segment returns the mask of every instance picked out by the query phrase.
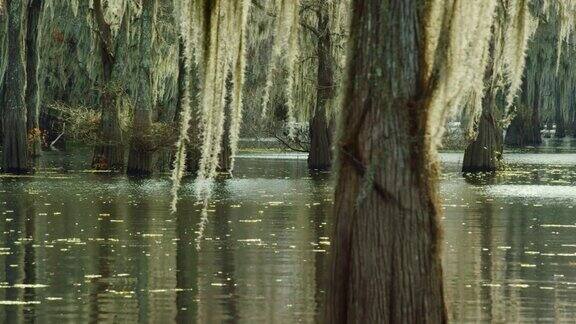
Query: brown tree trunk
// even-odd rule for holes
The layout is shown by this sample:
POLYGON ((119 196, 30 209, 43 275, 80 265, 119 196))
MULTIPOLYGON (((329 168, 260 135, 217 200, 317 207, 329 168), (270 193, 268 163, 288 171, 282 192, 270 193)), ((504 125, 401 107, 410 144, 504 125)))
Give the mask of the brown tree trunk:
POLYGON ((27 1, 21 0, 12 0, 7 2, 8 30, 8 35, 7 40, 8 46, 7 55, 8 61, 5 73, 4 82, 3 121, 3 130, 4 134, 2 151, 3 155, 3 171, 10 173, 26 173, 31 171, 28 161, 27 125, 26 90, 26 53, 25 46, 27 19, 27 1))
POLYGON ((39 125, 40 105, 38 75, 39 56, 38 47, 38 28, 40 15, 43 3, 39 0, 29 0, 28 9, 26 46, 27 56, 26 62, 27 76, 27 89, 26 93, 27 111, 27 127, 29 151, 29 158, 35 158, 41 155, 42 141, 42 133, 39 125))
POLYGON ((354 0, 347 79, 342 110, 338 148, 339 171, 335 196, 335 231, 333 235, 332 261, 327 298, 325 322, 330 323, 442 323, 447 320, 443 294, 440 249, 439 211, 436 193, 436 163, 429 153, 431 143, 426 128, 428 113, 419 83, 423 69, 420 59, 423 30, 419 9, 425 2, 418 0, 354 0))
POLYGON ((152 127, 152 116, 154 108, 153 87, 153 63, 154 29, 156 26, 157 9, 158 5, 157 0, 145 0, 143 4, 142 14, 140 18, 141 25, 140 38, 140 62, 138 80, 139 84, 133 123, 133 131, 129 154, 127 173, 130 175, 136 175, 149 176, 154 172, 155 160, 155 145, 154 145, 151 131, 152 127))
MULTIPOLYGON (((102 112, 100 124, 100 131, 101 143, 95 147, 92 163, 92 168, 100 170, 122 170, 124 166, 124 155, 123 136, 120 121, 120 113, 117 101, 115 89, 110 89, 115 63, 112 34, 110 25, 105 20, 101 0, 94 0, 94 6, 93 13, 98 29, 97 33, 100 40, 100 53, 103 72, 103 80, 102 85, 104 89, 100 99, 100 104, 102 112)), ((125 18, 120 28, 124 30, 127 28, 125 18)))
POLYGON ((475 140, 469 144, 465 151, 462 172, 490 172, 497 171, 500 165, 503 149, 503 132, 497 116, 494 96, 489 93, 484 98, 482 114, 478 126, 478 134, 475 140))
POLYGON ((313 112, 309 127, 310 145, 310 150, 308 158, 308 168, 311 170, 330 170, 332 163, 332 133, 329 126, 327 115, 327 106, 333 96, 334 80, 334 76, 332 54, 332 42, 329 27, 329 18, 327 10, 323 7, 317 11, 318 23, 318 77, 317 100, 316 108, 313 112))

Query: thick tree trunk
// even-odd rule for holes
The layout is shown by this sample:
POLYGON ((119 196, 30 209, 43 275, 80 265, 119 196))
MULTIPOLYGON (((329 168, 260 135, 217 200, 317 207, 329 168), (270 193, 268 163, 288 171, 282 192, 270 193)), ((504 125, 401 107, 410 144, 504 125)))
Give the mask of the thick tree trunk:
POLYGON ((475 140, 469 144, 465 151, 462 172, 490 172, 497 171, 500 165, 503 149, 503 132, 497 116, 495 104, 495 98, 488 92, 483 103, 483 109, 478 128, 478 134, 475 140))
POLYGON ((431 143, 426 128, 428 112, 419 84, 422 69, 420 59, 423 30, 419 10, 425 1, 417 0, 354 0, 347 78, 338 146, 339 168, 335 199, 335 231, 333 235, 332 261, 325 319, 326 323, 442 323, 447 320, 443 295, 440 253, 439 211, 436 193, 436 163, 429 152, 431 143))
POLYGON ((39 125, 40 105, 39 91, 38 74, 39 57, 38 46, 38 27, 42 4, 41 0, 29 0, 28 8, 27 35, 26 39, 27 61, 27 89, 26 93, 27 111, 27 127, 29 151, 29 158, 34 158, 41 155, 42 141, 42 133, 39 125))
POLYGON ((152 127, 152 116, 154 108, 153 87, 153 53, 152 48, 154 45, 154 29, 156 24, 157 6, 157 0, 146 0, 143 5, 142 14, 140 18, 141 24, 140 47, 140 62, 138 80, 139 84, 133 123, 133 131, 129 154, 127 173, 133 175, 149 176, 154 172, 155 160, 155 145, 154 145, 151 131, 152 127))
POLYGON ((308 166, 310 170, 330 170, 332 163, 332 133, 328 123, 327 112, 327 106, 333 96, 334 80, 334 76, 332 54, 332 42, 329 27, 329 20, 327 10, 321 9, 317 10, 318 24, 318 77, 317 100, 316 108, 313 112, 309 127, 310 143, 310 150, 308 158, 308 166))
POLYGON ((3 122, 3 130, 4 134, 2 151, 3 155, 3 171, 10 173, 25 173, 31 171, 28 161, 27 128, 26 87, 26 57, 25 44, 27 20, 27 1, 21 0, 12 0, 7 2, 8 28, 8 49, 7 53, 8 61, 5 74, 4 83, 3 122))
MULTIPOLYGON (((99 47, 103 72, 103 80, 102 84, 104 87, 100 100, 100 105, 102 112, 100 127, 100 131, 101 143, 95 147, 92 163, 92 168, 100 170, 122 170, 124 166, 124 156, 123 135, 120 123, 120 114, 116 96, 115 89, 110 89, 115 62, 113 54, 114 50, 112 44, 112 34, 110 25, 105 20, 101 0, 94 0, 94 19, 97 23, 100 42, 99 47)), ((124 20, 120 29, 127 28, 124 20)))

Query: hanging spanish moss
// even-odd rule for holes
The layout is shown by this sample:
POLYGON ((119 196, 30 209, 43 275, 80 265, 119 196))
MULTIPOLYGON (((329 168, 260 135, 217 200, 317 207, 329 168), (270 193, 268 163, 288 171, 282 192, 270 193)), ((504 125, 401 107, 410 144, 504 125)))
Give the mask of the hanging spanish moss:
MULTIPOLYGON (((430 111, 427 130, 431 139, 431 148, 435 149, 440 144, 444 130, 443 125, 453 111, 468 104, 468 120, 476 120, 481 110, 481 104, 484 93, 484 72, 488 66, 490 42, 492 38, 492 27, 494 23, 495 12, 498 1, 492 0, 479 2, 475 1, 447 1, 437 0, 430 2, 425 28, 426 34, 426 43, 425 60, 427 64, 424 72, 425 84, 436 78, 429 106, 430 111), (448 30, 445 34, 442 30, 448 30)), ((470 123, 469 130, 474 126, 470 123)))
POLYGON ((178 192, 181 184, 181 180, 184 174, 186 166, 186 158, 187 154, 186 149, 188 143, 190 139, 189 134, 190 123, 192 119, 192 111, 190 94, 191 84, 191 77, 190 72, 192 68, 193 61, 192 38, 192 34, 190 10, 190 0, 185 0, 181 2, 179 21, 181 37, 184 45, 185 82, 184 91, 182 94, 182 110, 180 113, 180 128, 179 137, 176 146, 176 150, 172 175, 172 196, 171 209, 173 213, 177 210, 178 192))
POLYGON ((529 40, 534 34, 537 28, 538 24, 537 20, 531 14, 528 0, 510 0, 508 4, 508 9, 509 17, 507 20, 507 29, 505 33, 505 39, 502 43, 503 44, 503 60, 506 78, 509 86, 506 98, 506 110, 510 109, 514 103, 514 100, 521 86, 524 72, 526 54, 529 40))
POLYGON ((246 0, 241 13, 237 18, 240 20, 236 23, 242 27, 240 31, 238 48, 235 51, 237 52, 236 59, 234 63, 232 97, 230 119, 230 144, 232 159, 232 168, 233 170, 235 158, 238 150, 238 144, 240 133, 242 120, 243 106, 243 93, 245 81, 246 63, 246 53, 248 45, 247 34, 247 24, 250 6, 250 2, 246 0))
MULTIPOLYGON (((186 70, 190 71, 193 57, 199 64, 201 88, 199 109, 202 146, 198 174, 198 183, 203 183, 207 180, 212 179, 216 172, 224 131, 224 117, 226 89, 226 78, 230 72, 233 77, 234 83, 232 91, 232 114, 230 140, 233 149, 232 154, 236 153, 242 113, 242 93, 244 82, 247 20, 250 1, 246 0, 233 1, 213 0, 215 1, 199 0, 188 3, 184 2, 181 17, 181 33, 185 43, 186 70)), ((178 190, 185 167, 186 150, 184 145, 189 141, 188 134, 189 124, 191 120, 193 107, 190 107, 190 75, 188 75, 186 88, 183 100, 182 124, 178 143, 173 175, 173 197, 172 209, 175 210, 178 190)), ((198 185, 198 192, 202 192, 201 196, 210 196, 201 189, 205 186, 198 185)))
POLYGON ((300 0, 275 0, 276 13, 277 11, 274 32, 274 42, 272 48, 272 56, 266 83, 264 95, 262 102, 263 108, 262 115, 266 116, 270 100, 270 92, 274 83, 274 78, 277 74, 277 70, 281 68, 283 62, 286 73, 285 99, 287 111, 287 119, 290 135, 293 136, 294 126, 296 121, 295 117, 294 84, 294 73, 299 51, 298 44, 299 38, 298 33, 300 22, 300 0))
POLYGON ((334 78, 336 86, 335 93, 336 95, 331 99, 331 103, 327 107, 327 113, 330 119, 334 119, 338 115, 343 93, 343 81, 346 62, 348 58, 347 55, 350 25, 350 0, 340 0, 338 1, 331 1, 329 9, 330 13, 329 25, 329 29, 333 36, 332 56, 335 60, 334 78))
POLYGON ((560 58, 562 54, 563 44, 568 41, 570 36, 574 29, 575 25, 576 5, 576 1, 570 0, 562 0, 556 2, 556 9, 558 17, 559 22, 559 26, 557 46, 557 64, 556 69, 559 69, 560 62, 560 58))
MULTIPOLYGON (((434 90, 430 103, 432 113, 429 122, 435 125, 443 125, 452 112, 462 110, 465 132, 470 139, 476 136, 476 123, 482 110, 483 99, 486 94, 486 82, 490 82, 491 91, 501 90, 506 94, 506 103, 503 114, 508 117, 522 83, 528 46, 538 26, 538 22, 531 10, 531 2, 527 0, 491 1, 482 2, 456 1, 433 1, 429 6, 426 30, 427 47, 425 53, 426 63, 425 80, 437 78, 433 85, 434 90), (448 24, 448 32, 442 33, 442 24, 448 24), (486 80, 487 73, 492 76, 486 80), (438 70, 439 65, 445 68, 438 70)), ((431 136, 434 148, 440 144, 444 128, 432 127, 431 136)), ((545 4, 540 6, 540 10, 548 10, 545 4)))

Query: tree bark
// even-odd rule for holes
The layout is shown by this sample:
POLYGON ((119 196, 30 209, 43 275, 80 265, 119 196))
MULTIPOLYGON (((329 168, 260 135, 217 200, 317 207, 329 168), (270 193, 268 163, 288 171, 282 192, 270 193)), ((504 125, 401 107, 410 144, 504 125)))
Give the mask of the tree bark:
POLYGON ((158 4, 157 0, 144 0, 143 5, 142 14, 140 18, 141 25, 140 44, 140 60, 138 80, 139 84, 133 123, 133 131, 129 155, 127 173, 130 175, 148 176, 154 173, 155 159, 155 150, 151 131, 153 126, 152 121, 152 116, 155 104, 153 93, 153 55, 154 37, 156 22, 158 4))
POLYGON ((6 68, 4 81, 3 124, 4 137, 2 150, 3 156, 3 171, 10 173, 26 173, 31 171, 28 161, 27 124, 26 91, 26 53, 25 46, 27 19, 27 1, 21 0, 12 0, 7 2, 8 30, 8 52, 7 50, 8 63, 6 68))
POLYGON ((318 24, 318 77, 317 100, 316 107, 312 115, 309 127, 310 145, 310 150, 308 158, 308 168, 311 170, 320 170, 325 171, 331 169, 332 161, 332 132, 329 126, 327 115, 327 106, 333 97, 334 87, 334 76, 332 54, 332 41, 329 26, 329 15, 324 5, 323 7, 317 10, 318 24))
POLYGON ((42 5, 41 0, 29 0, 28 9, 26 45, 27 58, 26 62, 27 78, 26 101, 27 105, 27 127, 29 151, 29 158, 35 158, 41 155, 42 141, 42 132, 39 125, 40 105, 39 91, 38 72, 39 59, 38 42, 39 22, 42 5))
POLYGON ((420 21, 423 0, 354 0, 347 79, 342 110, 338 148, 339 171, 335 195, 335 231, 333 235, 332 266, 330 274, 325 317, 326 323, 446 323, 446 313, 443 294, 440 252, 439 208, 437 198, 437 164, 430 152, 431 142, 426 127, 428 117, 424 85, 418 83, 424 70, 420 58, 424 22, 420 21))
MULTIPOLYGON (((109 88, 112 82, 115 63, 112 34, 110 25, 105 20, 101 0, 94 0, 93 16, 98 27, 99 47, 103 72, 103 78, 102 83, 103 89, 100 101, 102 113, 100 124, 100 134, 102 143, 95 147, 92 163, 92 168, 100 170, 122 170, 124 166, 124 151, 122 130, 120 124, 120 114, 114 89, 109 88)), ((126 27, 125 16, 120 29, 125 31, 126 27)))
POLYGON ((499 122, 497 115, 494 96, 488 90, 483 102, 483 109, 478 128, 478 136, 468 146, 465 151, 462 170, 464 172, 493 172, 498 170, 503 150, 503 132, 499 122))

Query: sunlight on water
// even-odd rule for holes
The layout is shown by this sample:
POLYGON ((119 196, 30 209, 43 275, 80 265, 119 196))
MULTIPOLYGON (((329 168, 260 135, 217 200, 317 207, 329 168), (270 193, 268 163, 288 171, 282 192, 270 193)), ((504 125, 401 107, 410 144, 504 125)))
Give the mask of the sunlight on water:
POLYGON ((548 202, 548 200, 561 200, 567 203, 576 203, 576 186, 562 186, 540 185, 499 185, 495 186, 488 186, 486 189, 487 194, 504 199, 509 198, 530 198, 534 200, 538 200, 544 202, 548 202))
MULTIPOLYGON (((33 321, 186 322, 314 322, 324 296, 327 258, 331 244, 330 232, 333 184, 329 174, 309 174, 301 154, 279 156, 275 153, 246 155, 240 158, 234 178, 220 178, 213 186, 214 197, 206 207, 195 201, 194 183, 189 179, 182 188, 182 200, 177 214, 168 213, 170 184, 166 177, 143 180, 72 170, 84 168, 82 161, 67 161, 69 173, 51 172, 28 177, 0 177, 0 260, 0 319, 5 322, 33 321)), ((442 183, 444 236, 444 277, 451 319, 455 322, 505 322, 568 321, 576 316, 576 218, 573 206, 576 202, 576 166, 567 160, 576 161, 572 154, 508 154, 509 168, 498 175, 463 176, 459 171, 460 153, 446 153, 442 155, 444 172, 442 183)), ((50 162, 48 155, 45 166, 59 171, 60 158, 50 162)))

